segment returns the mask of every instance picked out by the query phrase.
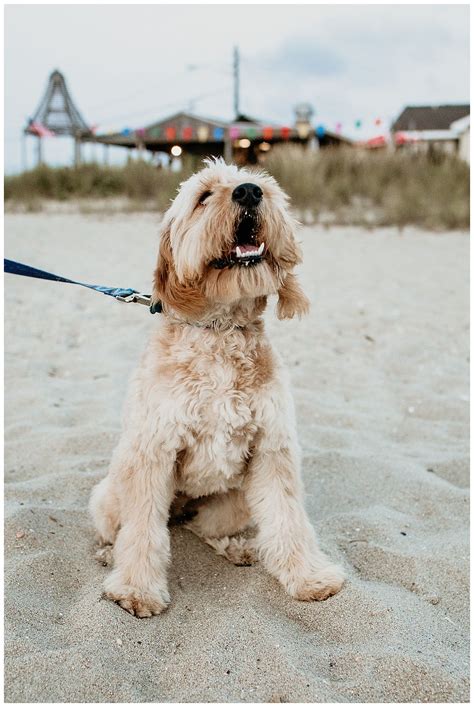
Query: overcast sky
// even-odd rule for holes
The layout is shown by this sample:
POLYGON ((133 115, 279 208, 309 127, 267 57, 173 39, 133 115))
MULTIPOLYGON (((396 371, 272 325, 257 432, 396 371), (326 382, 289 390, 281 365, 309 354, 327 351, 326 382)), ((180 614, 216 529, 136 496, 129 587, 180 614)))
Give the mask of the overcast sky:
MULTIPOLYGON (((465 5, 71 5, 11 5, 5 7, 5 167, 8 174, 21 168, 20 132, 27 119, 36 110, 51 71, 57 67, 65 74, 72 97, 88 123, 98 125, 100 130, 142 126, 185 108, 208 117, 232 118, 232 46, 238 44, 241 54, 241 112, 270 121, 292 123, 294 106, 301 101, 310 102, 315 110, 314 124, 322 123, 333 129, 338 121, 342 124, 342 132, 352 137, 373 135, 381 131, 373 123, 380 116, 386 127, 405 105, 469 102, 469 8, 465 5), (355 120, 363 120, 363 129, 354 128, 355 120)), ((52 138, 46 141, 45 157, 51 163, 69 162, 72 156, 72 142, 67 139, 52 138)), ((86 157, 102 157, 101 148, 89 146, 86 157)), ((28 163, 33 164, 33 138, 28 139, 28 163)))

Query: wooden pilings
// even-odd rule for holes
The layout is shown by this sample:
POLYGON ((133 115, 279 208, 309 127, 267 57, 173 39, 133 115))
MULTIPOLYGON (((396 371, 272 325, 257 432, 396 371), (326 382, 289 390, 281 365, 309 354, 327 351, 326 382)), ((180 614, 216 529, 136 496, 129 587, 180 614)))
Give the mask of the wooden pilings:
POLYGON ((79 136, 76 136, 74 142, 74 166, 77 167, 81 164, 81 140, 79 136))
POLYGON ((39 166, 43 163, 42 148, 42 138, 38 134, 37 139, 37 166, 39 166))

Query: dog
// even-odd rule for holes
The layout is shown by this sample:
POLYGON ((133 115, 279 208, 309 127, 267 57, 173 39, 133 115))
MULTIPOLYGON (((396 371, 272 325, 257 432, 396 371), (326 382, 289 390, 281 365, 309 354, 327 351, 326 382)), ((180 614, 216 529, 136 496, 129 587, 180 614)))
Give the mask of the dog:
POLYGON ((153 307, 163 312, 130 385, 122 433, 106 477, 94 488, 89 505, 99 540, 99 559, 114 566, 104 584, 104 595, 138 618, 159 614, 168 606, 167 568, 170 561, 169 517, 175 514, 186 527, 235 564, 249 564, 257 557, 293 598, 301 600, 323 600, 339 591, 344 581, 344 572, 321 552, 304 508, 298 444, 292 398, 286 371, 265 335, 262 317, 269 295, 277 295, 277 316, 281 319, 304 315, 310 306, 293 271, 302 258, 295 236, 296 222, 288 210, 288 197, 268 173, 249 171, 220 161, 207 161, 204 169, 184 182, 163 219, 152 297, 153 307), (256 525, 256 536, 251 540, 239 534, 256 525))

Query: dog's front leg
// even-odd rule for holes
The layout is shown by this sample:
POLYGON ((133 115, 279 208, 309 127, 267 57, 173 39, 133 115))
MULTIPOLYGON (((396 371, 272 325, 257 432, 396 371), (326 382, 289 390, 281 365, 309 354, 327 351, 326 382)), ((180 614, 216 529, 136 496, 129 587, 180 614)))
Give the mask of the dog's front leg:
POLYGON ((169 604, 169 595, 167 587, 167 568, 170 556, 170 543, 167 525, 169 510, 174 494, 174 474, 175 454, 160 451, 157 458, 152 460, 137 452, 126 454, 122 461, 119 481, 121 513, 121 528, 116 539, 114 549, 114 568, 105 582, 105 596, 119 603, 126 610, 140 618, 160 613, 169 604))
POLYGON ((331 562, 319 548, 314 532, 304 509, 297 448, 293 441, 289 439, 274 449, 263 436, 258 443, 250 463, 245 484, 247 499, 252 515, 258 526, 257 546, 260 557, 269 572, 281 582, 290 595, 301 600, 323 600, 339 591, 344 581, 344 574, 341 568, 331 562))

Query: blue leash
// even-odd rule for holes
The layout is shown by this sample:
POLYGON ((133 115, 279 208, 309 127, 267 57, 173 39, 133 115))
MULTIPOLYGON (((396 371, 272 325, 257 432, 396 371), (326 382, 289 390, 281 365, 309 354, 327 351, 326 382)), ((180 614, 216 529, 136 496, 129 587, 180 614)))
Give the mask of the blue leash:
POLYGON ((151 307, 151 295, 145 295, 131 288, 114 288, 84 283, 66 278, 14 261, 8 259, 4 259, 4 272, 6 273, 47 280, 79 285, 113 297, 117 300, 128 303, 132 302, 146 305, 150 307, 151 313, 160 312, 161 308, 160 303, 156 303, 151 307))

